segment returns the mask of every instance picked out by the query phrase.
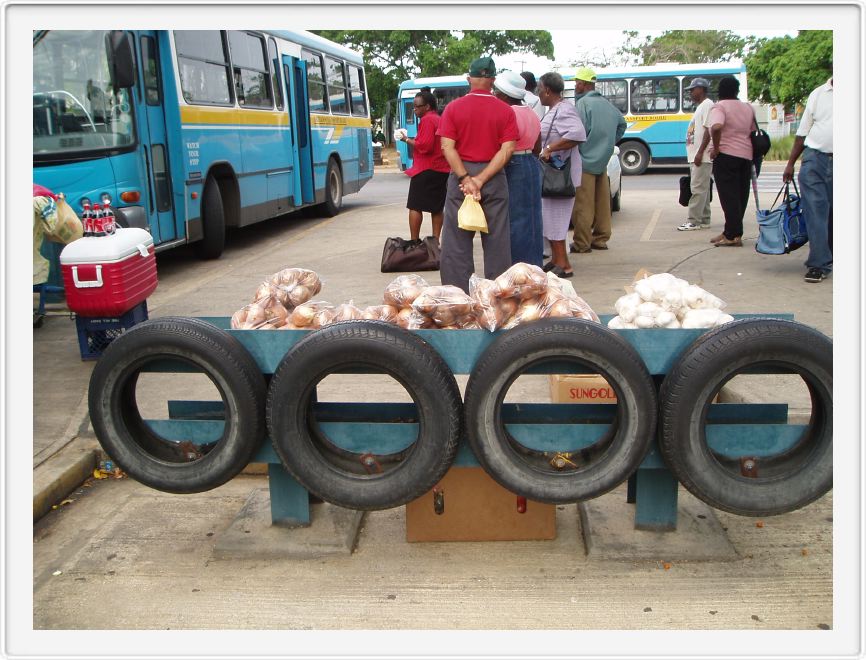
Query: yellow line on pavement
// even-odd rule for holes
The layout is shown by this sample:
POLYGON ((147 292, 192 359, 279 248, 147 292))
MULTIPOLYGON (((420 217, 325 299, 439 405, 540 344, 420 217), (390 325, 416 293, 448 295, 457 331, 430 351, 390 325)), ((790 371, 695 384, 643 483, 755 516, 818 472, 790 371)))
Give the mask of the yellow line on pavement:
POLYGON ((649 241, 661 214, 661 209, 656 209, 649 223, 645 229, 640 239, 641 242, 645 242, 649 241))

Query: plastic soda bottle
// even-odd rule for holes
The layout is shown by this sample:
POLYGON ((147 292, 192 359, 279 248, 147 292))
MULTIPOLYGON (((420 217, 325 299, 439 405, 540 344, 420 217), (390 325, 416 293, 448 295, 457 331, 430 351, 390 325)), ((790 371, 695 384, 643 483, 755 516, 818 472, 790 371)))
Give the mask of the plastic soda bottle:
POLYGON ((91 207, 89 203, 85 203, 83 206, 82 220, 83 230, 83 236, 91 236, 93 231, 92 222, 92 212, 91 207))
POLYGON ((103 211, 103 231, 105 235, 111 235, 115 233, 116 229, 116 219, 112 209, 110 206, 106 204, 103 211))
POLYGON ((96 203, 93 205, 92 224, 92 236, 104 236, 105 234, 103 227, 103 220, 104 218, 101 204, 96 203))

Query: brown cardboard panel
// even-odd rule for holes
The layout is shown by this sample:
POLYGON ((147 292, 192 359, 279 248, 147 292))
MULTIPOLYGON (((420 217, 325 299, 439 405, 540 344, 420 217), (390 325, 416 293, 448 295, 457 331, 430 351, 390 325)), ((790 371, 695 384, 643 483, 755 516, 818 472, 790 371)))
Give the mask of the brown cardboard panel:
POLYGON ((616 393, 604 378, 597 374, 552 374, 549 378, 550 383, 551 403, 617 403, 616 393))
POLYGON ((556 538, 555 505, 540 503, 527 500, 525 513, 518 513, 518 497, 498 484, 479 467, 452 467, 435 488, 420 498, 406 505, 406 536, 408 542, 549 540, 556 538), (441 515, 435 512, 434 493, 437 489, 442 492, 444 509, 441 515))

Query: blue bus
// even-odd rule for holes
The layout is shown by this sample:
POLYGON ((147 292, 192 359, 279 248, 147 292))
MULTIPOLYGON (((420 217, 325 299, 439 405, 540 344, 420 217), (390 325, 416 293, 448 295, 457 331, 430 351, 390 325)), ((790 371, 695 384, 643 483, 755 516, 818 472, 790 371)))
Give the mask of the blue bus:
POLYGON ((80 214, 82 203, 111 203, 120 224, 150 230, 158 250, 193 242, 201 258, 218 258, 224 249, 226 227, 240 227, 313 205, 328 217, 338 214, 344 194, 356 192, 373 176, 371 124, 362 55, 308 32, 240 30, 180 31, 152 30, 106 31, 35 31, 33 37, 33 181, 65 196, 80 214))
MULTIPOLYGON (((597 77, 596 89, 624 114, 628 128, 618 144, 620 151, 619 156, 623 174, 636 175, 644 173, 650 164, 678 164, 687 162, 685 137, 688 125, 693 115, 694 105, 686 88, 694 77, 705 77, 710 84, 709 97, 717 101, 718 81, 727 76, 737 77, 740 81, 739 99, 747 100, 746 71, 744 65, 731 63, 669 64, 600 69, 596 71, 597 77)), ((565 97, 574 98, 574 74, 562 74, 566 82, 565 97)))

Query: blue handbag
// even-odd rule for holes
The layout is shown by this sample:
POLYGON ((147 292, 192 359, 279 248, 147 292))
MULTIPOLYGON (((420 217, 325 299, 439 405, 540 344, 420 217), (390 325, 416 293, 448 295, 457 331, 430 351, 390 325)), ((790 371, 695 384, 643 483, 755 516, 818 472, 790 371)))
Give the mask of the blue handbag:
POLYGON ((773 208, 782 195, 782 202, 780 206, 767 210, 757 210, 757 216, 759 235, 755 250, 760 253, 774 255, 787 254, 800 248, 808 242, 808 232, 797 186, 794 181, 794 194, 790 193, 787 182, 780 190, 773 203, 773 208))

